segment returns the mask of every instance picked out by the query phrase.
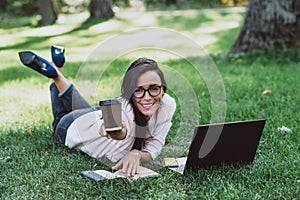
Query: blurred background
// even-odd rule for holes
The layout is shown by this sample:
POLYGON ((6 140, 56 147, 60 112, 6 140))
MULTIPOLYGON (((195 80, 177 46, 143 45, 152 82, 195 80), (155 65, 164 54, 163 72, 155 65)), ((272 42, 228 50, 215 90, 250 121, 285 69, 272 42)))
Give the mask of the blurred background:
POLYGON ((111 18, 117 10, 122 9, 151 10, 182 9, 209 8, 237 6, 245 6, 249 2, 246 0, 1 0, 0 5, 0 13, 2 19, 12 17, 36 16, 37 23, 44 25, 49 25, 54 23, 58 18, 59 14, 71 14, 89 11, 92 18, 111 18))

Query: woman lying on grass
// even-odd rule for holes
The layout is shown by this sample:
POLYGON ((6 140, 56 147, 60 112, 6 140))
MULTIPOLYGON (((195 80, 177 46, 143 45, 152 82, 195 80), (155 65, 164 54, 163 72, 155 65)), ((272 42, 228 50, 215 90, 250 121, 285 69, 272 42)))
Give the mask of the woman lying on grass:
POLYGON ((52 110, 54 118, 53 125, 54 136, 59 140, 70 148, 78 149, 86 153, 90 156, 96 158, 106 157, 114 163, 113 170, 120 169, 129 176, 133 176, 139 172, 140 163, 154 160, 160 153, 165 141, 166 136, 171 126, 171 120, 176 108, 175 100, 166 93, 167 85, 162 72, 155 61, 147 58, 141 58, 134 61, 127 70, 123 79, 121 91, 122 113, 123 129, 121 130, 126 136, 121 140, 115 140, 111 139, 110 132, 106 131, 103 122, 101 109, 92 107, 89 104, 79 93, 73 85, 62 75, 61 68, 65 61, 63 47, 52 46, 51 49, 53 64, 33 53, 29 51, 19 52, 20 59, 24 65, 36 71, 53 80, 50 87, 52 110))

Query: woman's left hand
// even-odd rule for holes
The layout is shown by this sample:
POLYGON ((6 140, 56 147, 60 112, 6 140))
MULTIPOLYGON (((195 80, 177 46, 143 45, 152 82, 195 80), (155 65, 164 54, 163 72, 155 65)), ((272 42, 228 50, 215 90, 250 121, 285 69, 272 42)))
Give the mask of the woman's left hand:
POLYGON ((114 170, 118 170, 122 165, 122 171, 123 173, 129 175, 127 176, 132 176, 132 177, 139 173, 139 170, 141 158, 141 152, 137 150, 133 150, 129 152, 116 164, 116 165, 111 168, 114 170))

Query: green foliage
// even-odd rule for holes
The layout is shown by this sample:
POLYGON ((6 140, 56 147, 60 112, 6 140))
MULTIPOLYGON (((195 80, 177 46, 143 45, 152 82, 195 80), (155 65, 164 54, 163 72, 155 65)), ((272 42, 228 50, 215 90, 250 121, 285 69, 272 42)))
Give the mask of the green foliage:
MULTIPOLYGON (((203 8, 207 7, 230 6, 242 6, 247 5, 248 0, 179 0, 175 1, 161 0, 144 0, 144 3, 148 9, 183 9, 203 8)), ((39 10, 39 0, 2 0, 0 3, 0 13, 4 13, 10 16, 18 17, 19 16, 30 16, 37 15, 39 10)), ((77 13, 87 11, 89 6, 90 0, 56 0, 60 13, 77 13)), ((113 4, 119 7, 123 8, 127 8, 131 6, 130 0, 113 0, 113 4)))
POLYGON ((2 5, 3 12, 9 13, 8 14, 11 16, 17 17, 20 16, 30 16, 37 13, 38 9, 38 1, 36 0, 3 0, 2 5))
POLYGON ((126 8, 126 7, 130 7, 131 5, 131 1, 129 0, 113 0, 113 2, 112 0, 113 4, 119 7, 126 8))
POLYGON ((89 7, 90 0, 57 0, 58 5, 61 13, 77 13, 85 11, 89 10, 88 9, 88 5, 89 7))
POLYGON ((172 0, 144 0, 144 2, 147 8, 150 9, 187 9, 204 8, 213 7, 232 6, 243 6, 247 5, 248 1, 249 0, 172 0))

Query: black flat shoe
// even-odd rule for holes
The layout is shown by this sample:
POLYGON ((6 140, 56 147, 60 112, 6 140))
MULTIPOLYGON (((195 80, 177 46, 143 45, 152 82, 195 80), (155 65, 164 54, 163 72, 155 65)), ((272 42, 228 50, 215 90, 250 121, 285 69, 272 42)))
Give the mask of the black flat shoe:
POLYGON ((55 67, 46 60, 41 57, 30 51, 24 51, 18 53, 21 61, 24 65, 40 73, 49 78, 54 78, 58 77, 58 73, 55 67))
POLYGON ((65 62, 65 55, 64 57, 65 48, 62 46, 52 45, 51 48, 51 52, 52 60, 55 64, 56 66, 60 68, 63 67, 63 66, 65 62))

